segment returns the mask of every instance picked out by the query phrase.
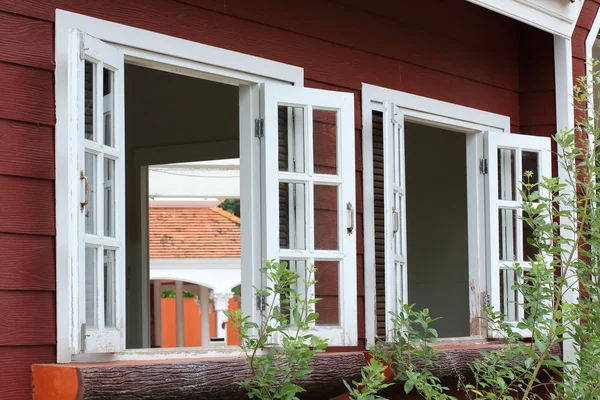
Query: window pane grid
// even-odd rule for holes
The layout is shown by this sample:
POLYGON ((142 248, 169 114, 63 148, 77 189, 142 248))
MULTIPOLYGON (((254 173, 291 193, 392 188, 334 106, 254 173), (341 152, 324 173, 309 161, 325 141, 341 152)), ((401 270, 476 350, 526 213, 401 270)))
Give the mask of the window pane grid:
POLYGON ((525 272, 530 268, 527 258, 532 256, 524 251, 528 248, 525 230, 529 232, 527 223, 523 219, 523 211, 520 205, 522 198, 520 191, 525 189, 523 182, 539 183, 540 160, 538 151, 521 150, 520 148, 498 148, 498 170, 499 184, 498 201, 500 236, 500 261, 499 270, 500 298, 500 312, 505 315, 505 320, 517 322, 526 316, 523 294, 519 291, 511 289, 512 285, 519 281, 514 263, 519 263, 525 272), (531 171, 533 176, 529 179, 524 175, 525 171, 531 171), (526 167, 522 164, 527 161, 526 167))
POLYGON ((89 70, 93 71, 93 90, 86 90, 85 135, 82 141, 85 158, 85 173, 88 179, 90 200, 85 208, 85 232, 83 239, 85 246, 85 279, 86 331, 101 331, 107 328, 116 328, 117 322, 117 274, 122 244, 115 224, 117 220, 117 194, 120 151, 116 148, 117 140, 113 114, 115 72, 105 68, 103 63, 86 61, 86 79, 90 76, 89 70), (94 129, 91 135, 91 125, 94 129))
MULTIPOLYGON (((342 207, 341 179, 339 165, 339 110, 314 109, 309 105, 278 103, 279 131, 279 221, 280 235, 279 258, 288 262, 295 268, 320 263, 324 266, 334 262, 339 270, 344 256, 341 243, 345 206, 342 207), (333 155, 323 151, 324 145, 321 140, 332 140, 336 144, 327 147, 336 149, 333 155), (318 140, 318 146, 314 143, 318 140)), ((339 306, 332 305, 340 299, 336 291, 336 296, 327 299, 326 310, 337 310, 337 317, 333 315, 324 315, 314 324, 319 325, 325 317, 327 323, 340 324, 339 306)), ((332 282, 321 282, 319 287, 332 284, 332 282)), ((329 270, 327 276, 332 275, 329 270)))

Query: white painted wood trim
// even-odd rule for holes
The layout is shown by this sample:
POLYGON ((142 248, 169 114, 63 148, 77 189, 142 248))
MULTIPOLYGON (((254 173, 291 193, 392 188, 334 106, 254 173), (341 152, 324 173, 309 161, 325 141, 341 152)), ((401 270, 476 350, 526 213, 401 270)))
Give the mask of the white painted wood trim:
MULTIPOLYGON (((75 40, 69 40, 72 31, 79 29, 99 39, 109 42, 123 51, 128 62, 152 68, 240 85, 240 132, 252 133, 254 128, 251 123, 258 115, 258 91, 250 86, 262 82, 278 82, 303 87, 304 77, 302 68, 226 50, 61 10, 57 10, 55 28, 55 53, 56 143, 55 163, 56 167, 56 225, 57 266, 56 270, 57 288, 57 362, 62 363, 77 359, 89 359, 89 356, 72 357, 73 349, 79 348, 79 333, 72 328, 81 317, 79 311, 72 315, 71 305, 80 301, 79 292, 70 290, 75 286, 80 286, 78 245, 77 238, 77 221, 72 218, 71 210, 79 205, 79 190, 72 185, 78 178, 76 141, 68 132, 77 132, 77 100, 76 86, 71 84, 77 65, 79 48, 75 40)), ((253 220, 254 233, 242 233, 242 238, 253 238, 249 246, 242 245, 242 254, 251 257, 255 265, 262 263, 260 249, 260 224, 253 220), (254 250, 247 250, 251 245, 254 250)), ((241 140, 242 137, 254 135, 240 135, 240 144, 244 150, 252 149, 252 158, 260 154, 256 141, 249 145, 241 140)), ((242 168, 251 178, 247 183, 256 182, 258 168, 242 168)), ((259 204, 250 204, 241 208, 246 210, 246 215, 253 215, 259 204)), ((253 271, 250 283, 261 279, 253 271)), ((255 311, 254 300, 244 303, 255 311)), ((255 297, 246 293, 248 299, 255 297)))
MULTIPOLYGON (((574 129, 575 123, 573 100, 573 68, 572 47, 571 40, 555 36, 554 39, 554 49, 555 57, 554 61, 555 71, 556 103, 556 123, 558 131, 574 129)), ((596 15, 592 28, 586 41, 586 56, 588 60, 591 56, 591 53, 595 39, 600 29, 600 16, 596 15)), ((574 339, 566 339, 563 343, 563 361, 576 363, 577 359, 574 339)), ((572 194, 572 189, 568 183, 568 173, 559 161, 558 166, 558 174, 559 182, 565 184, 568 192, 564 193, 568 196, 572 194)), ((563 300, 569 302, 576 302, 579 295, 578 290, 573 290, 563 295, 563 300)), ((573 232, 567 229, 561 229, 560 236, 574 240, 574 236, 573 232)), ((560 224, 564 226, 571 223, 568 217, 560 217, 560 224)), ((569 279, 569 284, 575 288, 579 288, 574 279, 569 279)), ((557 148, 559 155, 564 151, 562 147, 558 145, 557 148)), ((570 249, 566 244, 565 248, 570 249)))
MULTIPOLYGON (((365 324, 367 343, 375 343, 375 311, 375 263, 373 170, 372 110, 383 111, 386 105, 392 103, 400 108, 406 121, 414 122, 467 133, 480 133, 487 130, 498 130, 506 133, 510 132, 510 117, 420 96, 363 83, 362 88, 363 187, 364 235, 365 324)), ((482 135, 467 135, 467 175, 469 228, 469 276, 473 283, 470 289, 470 298, 471 318, 476 317, 474 311, 481 307, 481 297, 486 286, 485 248, 484 187, 484 178, 478 172, 478 160, 483 157, 483 142, 482 135)), ((476 337, 482 336, 481 332, 476 337)))
POLYGON ((468 0, 468 1, 527 24, 561 37, 570 38, 572 34, 584 1, 582 0, 576 0, 572 3, 568 0, 468 0))
MULTIPOLYGON (((202 64, 213 67, 211 73, 218 75, 229 76, 236 72, 246 74, 251 81, 255 83, 270 79, 291 83, 297 86, 303 86, 303 69, 298 67, 241 53, 206 45, 199 43, 99 19, 58 9, 56 9, 56 47, 61 46, 60 41, 70 29, 78 29, 101 40, 130 48, 123 52, 128 56, 139 57, 138 51, 149 51, 156 60, 163 59, 170 64, 177 61, 173 59, 194 61, 189 65, 192 70, 203 70, 196 64, 202 64)), ((148 59, 147 53, 142 59, 148 59)))

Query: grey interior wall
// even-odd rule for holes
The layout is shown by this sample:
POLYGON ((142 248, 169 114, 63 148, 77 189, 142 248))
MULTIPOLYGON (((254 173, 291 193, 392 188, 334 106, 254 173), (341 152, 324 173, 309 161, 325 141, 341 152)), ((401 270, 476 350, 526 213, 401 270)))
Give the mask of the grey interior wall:
MULTIPOLYGON (((149 346, 149 286, 146 260, 148 256, 142 245, 142 239, 147 233, 142 230, 142 218, 147 219, 147 215, 142 215, 145 208, 142 203, 147 201, 147 193, 141 193, 142 183, 141 164, 135 157, 138 149, 155 148, 160 150, 160 163, 204 161, 188 153, 184 154, 174 146, 227 141, 239 141, 239 92, 238 87, 130 65, 125 66, 126 186, 126 259, 127 279, 126 330, 127 334, 126 343, 127 348, 141 348, 149 346)), ((218 154, 222 158, 239 158, 239 144, 232 146, 230 142, 227 152, 218 154)))
POLYGON ((414 303, 419 309, 428 308, 434 317, 444 317, 433 325, 442 337, 452 337, 469 336, 469 291, 468 258, 466 159, 466 138, 464 134, 407 122, 405 129, 406 169, 408 292, 409 303, 414 303))

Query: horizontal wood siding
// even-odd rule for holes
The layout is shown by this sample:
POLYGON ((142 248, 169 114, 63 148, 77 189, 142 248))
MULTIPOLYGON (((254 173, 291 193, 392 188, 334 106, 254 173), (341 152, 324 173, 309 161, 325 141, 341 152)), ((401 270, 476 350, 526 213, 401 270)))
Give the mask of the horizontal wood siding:
POLYGON ((56 362, 56 354, 54 345, 42 345, 38 346, 24 346, 0 347, 0 388, 2 389, 0 393, 0 399, 7 400, 30 400, 32 397, 32 376, 31 372, 32 364, 56 362))
POLYGON ((0 192, 0 305, 0 398, 21 400, 31 398, 31 363, 55 362, 56 326, 55 272, 54 127, 54 49, 53 38, 54 26, 52 22, 4 12, 0 4, 0 91, 0 192))
MULTIPOLYGON (((55 351, 54 300, 55 281, 54 218, 54 42, 53 37, 55 12, 58 8, 303 67, 306 86, 355 93, 355 138, 356 153, 359 337, 364 345, 364 265, 360 89, 364 82, 510 116, 514 131, 546 135, 554 129, 552 38, 508 18, 462 0, 434 0, 408 1, 374 0, 289 1, 261 0, 250 3, 242 0, 79 0, 3 0, 0 5, 0 121, 0 296, 16 293, 43 304, 44 313, 17 307, 0 312, 0 319, 13 321, 13 329, 28 333, 20 335, 0 330, 0 386, 9 399, 30 399, 29 363, 51 362, 55 351), (46 325, 34 334, 28 330, 41 324, 46 325)), ((584 69, 580 47, 598 7, 595 2, 586 0, 573 43, 576 74, 584 69)))

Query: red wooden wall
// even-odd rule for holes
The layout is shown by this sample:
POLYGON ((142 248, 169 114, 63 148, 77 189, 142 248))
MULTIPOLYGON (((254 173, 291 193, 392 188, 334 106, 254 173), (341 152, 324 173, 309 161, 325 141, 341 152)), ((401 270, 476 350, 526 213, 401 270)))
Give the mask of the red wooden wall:
MULTIPOLYGON (((54 123, 54 9, 59 8, 300 66, 305 69, 306 86, 353 92, 356 100, 356 162, 358 246, 359 337, 364 338, 363 244, 362 221, 362 175, 360 90, 362 81, 510 116, 514 131, 547 135, 555 131, 552 39, 549 35, 462 0, 431 0, 409 1, 379 0, 307 0, 287 1, 263 0, 102 0, 0 0, 0 177, 0 399, 24 399, 30 397, 30 364, 54 361, 56 336, 55 318, 54 123)), ((583 72, 584 41, 597 9, 596 0, 587 0, 574 36, 573 51, 576 74, 583 72)))

